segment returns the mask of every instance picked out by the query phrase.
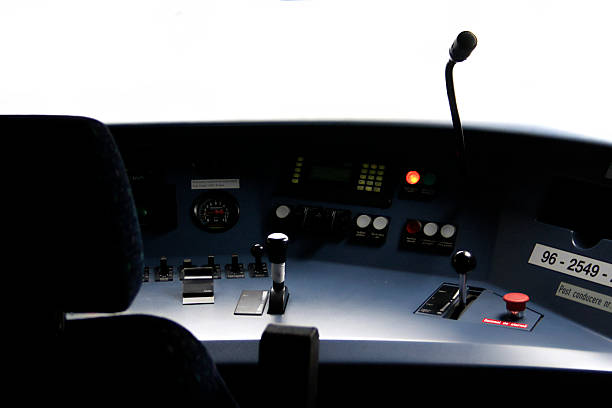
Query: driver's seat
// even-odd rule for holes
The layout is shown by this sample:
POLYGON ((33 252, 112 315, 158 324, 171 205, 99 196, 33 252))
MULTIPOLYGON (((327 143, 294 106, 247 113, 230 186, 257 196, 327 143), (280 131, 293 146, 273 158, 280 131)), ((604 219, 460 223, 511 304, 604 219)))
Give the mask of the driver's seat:
POLYGON ((95 120, 79 117, 37 116, 0 116, 0 130, 4 141, 10 141, 9 149, 3 149, 14 161, 15 196, 18 204, 12 215, 21 221, 20 234, 14 238, 15 256, 28 261, 20 278, 36 306, 27 318, 37 344, 31 348, 32 381, 24 398, 71 406, 146 404, 184 406, 236 407, 235 402, 203 345, 183 327, 166 319, 141 315, 109 316, 65 319, 66 313, 113 313, 127 310, 141 286, 143 267, 143 248, 134 202, 123 162, 114 140, 106 126, 95 120))

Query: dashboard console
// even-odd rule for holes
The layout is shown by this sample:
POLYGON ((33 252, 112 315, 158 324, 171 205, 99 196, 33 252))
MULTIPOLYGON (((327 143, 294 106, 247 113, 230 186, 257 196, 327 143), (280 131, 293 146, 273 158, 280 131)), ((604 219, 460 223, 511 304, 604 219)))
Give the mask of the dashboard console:
POLYGON ((459 369, 543 372, 612 373, 612 147, 550 136, 466 129, 467 172, 459 171, 452 128, 398 123, 293 122, 281 123, 110 125, 128 169, 144 239, 146 266, 139 295, 126 313, 155 314, 181 323, 206 345, 216 362, 231 378, 232 367, 248 368, 257 362, 257 342, 268 323, 315 327, 319 330, 321 374, 331 381, 339 372, 359 385, 363 374, 373 383, 397 384, 396 367, 420 367, 415 382, 433 384, 439 376, 431 367, 443 367, 455 376, 459 369), (285 262, 274 261, 265 241, 274 232, 289 237, 285 262), (274 289, 281 278, 289 294, 280 313, 269 313, 274 289), (467 251, 473 263, 464 268, 450 261, 458 251, 467 251))

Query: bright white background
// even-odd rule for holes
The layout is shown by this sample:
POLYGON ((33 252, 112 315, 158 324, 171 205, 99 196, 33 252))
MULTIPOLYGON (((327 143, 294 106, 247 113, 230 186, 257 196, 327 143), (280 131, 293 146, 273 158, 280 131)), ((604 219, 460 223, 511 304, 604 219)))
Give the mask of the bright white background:
POLYGON ((127 1, 49 1, 1 0, 0 5, 0 114, 66 114, 91 116, 107 123, 313 119, 383 120, 451 123, 444 82, 444 68, 452 41, 461 30, 473 30, 480 43, 470 58, 454 68, 459 108, 464 124, 492 124, 551 129, 612 142, 611 102, 612 86, 611 74, 612 10, 607 1, 474 1, 311 0, 307 1, 250 0, 194 1, 127 1))

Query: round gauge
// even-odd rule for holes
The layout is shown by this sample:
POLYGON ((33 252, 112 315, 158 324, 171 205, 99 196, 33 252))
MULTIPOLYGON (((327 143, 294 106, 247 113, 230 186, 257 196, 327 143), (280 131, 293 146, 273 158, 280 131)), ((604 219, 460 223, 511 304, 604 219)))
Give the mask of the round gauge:
POLYGON ((194 222, 197 226, 208 232, 223 232, 228 230, 234 226, 238 220, 239 216, 239 206, 237 201, 234 197, 227 193, 218 191, 220 192, 205 192, 198 196, 193 202, 191 210, 191 215, 194 222))

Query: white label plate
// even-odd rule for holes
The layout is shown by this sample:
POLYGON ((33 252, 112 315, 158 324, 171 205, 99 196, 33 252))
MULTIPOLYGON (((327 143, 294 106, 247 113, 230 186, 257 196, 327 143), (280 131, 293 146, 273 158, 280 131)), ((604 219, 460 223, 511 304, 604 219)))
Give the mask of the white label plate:
POLYGON ((556 292, 556 296, 560 297, 576 302, 611 313, 612 313, 612 297, 593 291, 569 284, 565 282, 561 282, 556 292))
POLYGON ((540 244, 535 245, 528 262, 531 264, 599 284, 612 288, 612 264, 579 255, 540 244))
POLYGON ((191 182, 191 190, 210 189, 240 189, 240 179, 192 179, 191 182))

